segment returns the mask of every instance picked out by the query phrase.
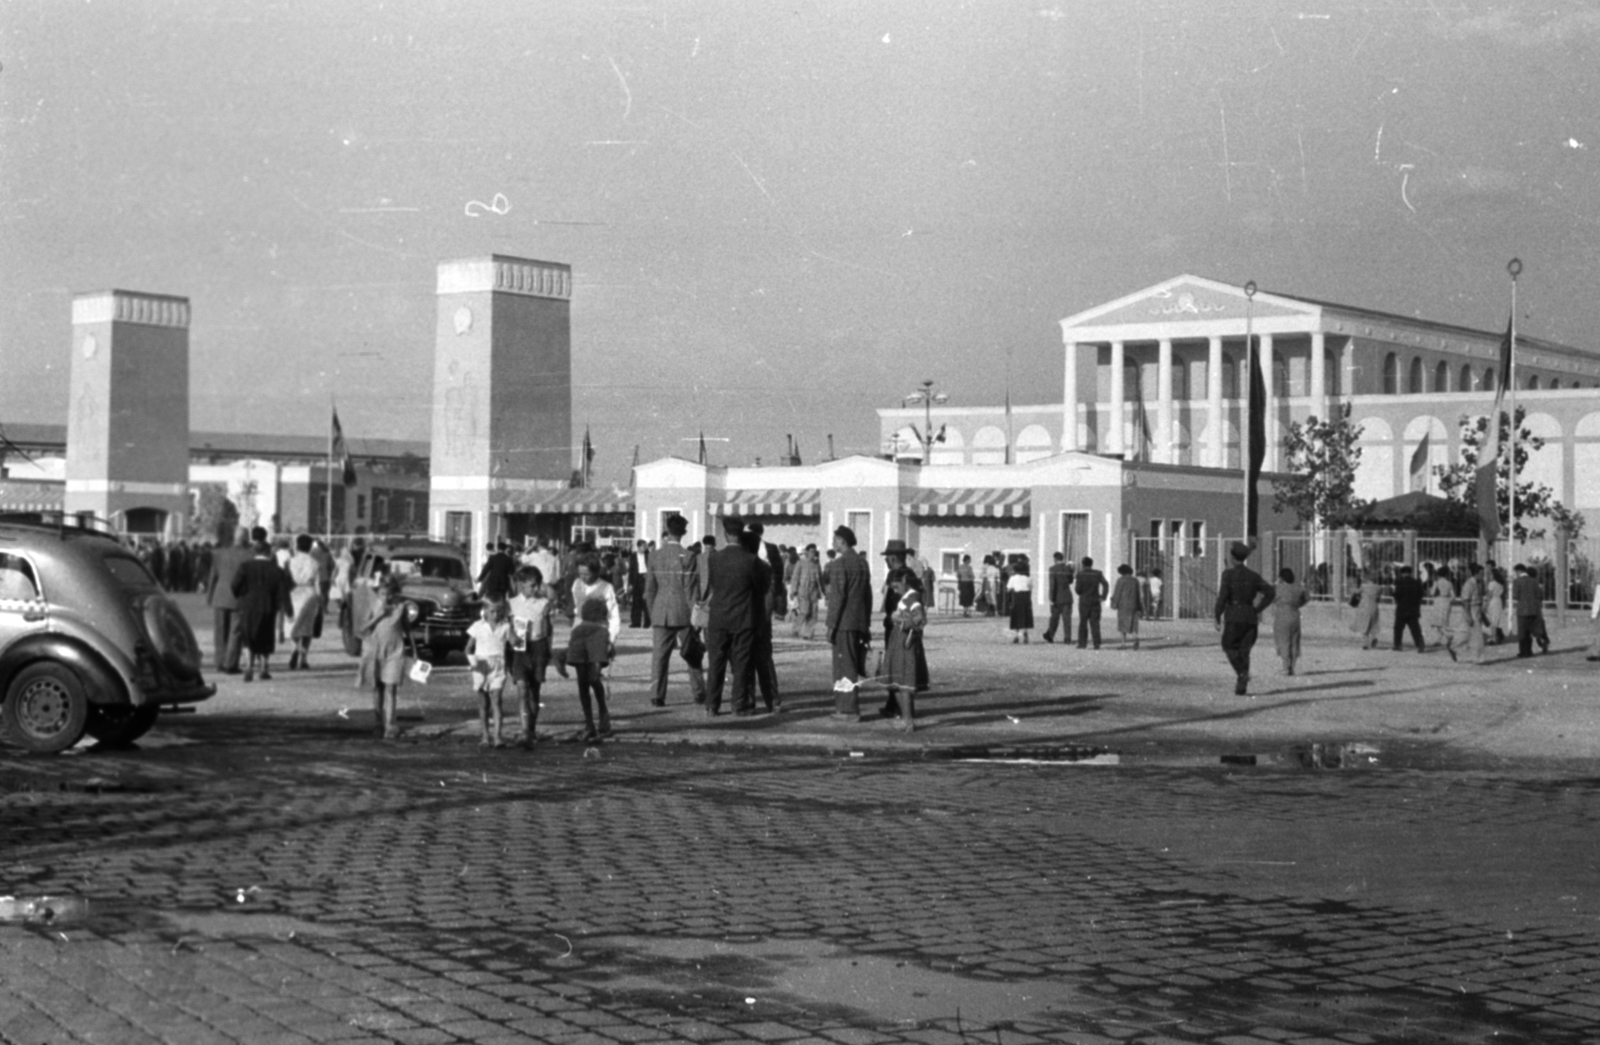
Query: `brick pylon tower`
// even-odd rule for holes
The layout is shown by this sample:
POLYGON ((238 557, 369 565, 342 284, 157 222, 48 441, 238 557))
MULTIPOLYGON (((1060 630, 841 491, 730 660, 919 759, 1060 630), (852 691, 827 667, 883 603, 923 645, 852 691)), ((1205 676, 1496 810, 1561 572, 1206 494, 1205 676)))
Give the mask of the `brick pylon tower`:
POLYGON ((187 298, 116 290, 77 294, 72 303, 72 342, 64 508, 69 513, 86 513, 107 519, 124 531, 173 537, 182 535, 189 510, 189 302, 187 298))
POLYGON ((491 513, 510 493, 567 487, 571 472, 571 268, 565 264, 494 255, 438 264, 436 347, 430 476, 430 530, 436 537, 466 544, 480 564, 484 542, 493 535, 491 513))

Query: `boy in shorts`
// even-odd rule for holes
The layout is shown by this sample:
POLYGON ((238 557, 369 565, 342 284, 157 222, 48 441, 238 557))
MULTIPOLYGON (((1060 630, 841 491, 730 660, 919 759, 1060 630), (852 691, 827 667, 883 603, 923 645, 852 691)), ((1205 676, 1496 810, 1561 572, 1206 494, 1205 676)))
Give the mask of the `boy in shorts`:
POLYGON ((546 668, 551 659, 552 619, 555 604, 538 567, 527 565, 518 569, 512 578, 516 593, 510 600, 512 657, 510 679, 517 695, 522 731, 521 747, 530 750, 536 739, 535 731, 540 703, 540 691, 546 668))
POLYGON ((482 733, 480 746, 502 747, 502 695, 507 678, 506 651, 511 636, 505 603, 491 599, 483 604, 482 617, 469 627, 466 651, 473 687, 480 697, 480 725, 482 733))

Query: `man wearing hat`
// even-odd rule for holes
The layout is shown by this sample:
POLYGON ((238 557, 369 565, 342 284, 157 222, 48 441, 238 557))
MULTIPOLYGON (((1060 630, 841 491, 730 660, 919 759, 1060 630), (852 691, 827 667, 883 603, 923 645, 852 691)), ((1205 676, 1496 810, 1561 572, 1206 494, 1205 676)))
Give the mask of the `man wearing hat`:
POLYGON ((1230 551, 1235 564, 1223 572, 1214 609, 1216 625, 1221 634, 1221 646, 1236 674, 1235 695, 1246 695, 1249 677, 1251 650, 1256 641, 1259 615, 1275 598, 1275 588, 1244 563, 1252 551, 1246 543, 1234 542, 1230 551))
POLYGON ((856 536, 848 526, 840 526, 834 531, 833 542, 837 556, 830 568, 827 598, 827 633, 833 648, 833 671, 836 701, 835 719, 858 720, 859 712, 856 685, 865 673, 866 654, 870 644, 872 597, 870 570, 865 560, 855 552, 856 536))

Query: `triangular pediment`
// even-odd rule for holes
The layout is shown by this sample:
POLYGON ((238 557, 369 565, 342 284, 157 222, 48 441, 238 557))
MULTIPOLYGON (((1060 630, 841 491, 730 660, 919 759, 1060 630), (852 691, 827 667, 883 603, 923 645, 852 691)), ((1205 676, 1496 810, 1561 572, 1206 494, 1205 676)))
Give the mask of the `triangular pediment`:
MULTIPOLYGON (((1246 314, 1247 297, 1242 287, 1189 275, 1183 275, 1061 320, 1064 329, 1210 320, 1243 320, 1246 314)), ((1256 292, 1251 313, 1258 319, 1312 315, 1319 311, 1317 306, 1265 292, 1256 292)))

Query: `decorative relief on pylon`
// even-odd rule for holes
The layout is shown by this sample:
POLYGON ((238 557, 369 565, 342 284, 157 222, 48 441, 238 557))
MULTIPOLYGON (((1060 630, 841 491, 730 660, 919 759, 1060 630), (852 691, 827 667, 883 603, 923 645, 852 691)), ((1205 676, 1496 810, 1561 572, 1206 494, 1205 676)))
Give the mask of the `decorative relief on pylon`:
POLYGON ((570 300, 572 291, 571 268, 563 264, 497 256, 440 263, 438 270, 437 292, 441 294, 489 291, 550 299, 570 300))
POLYGON ((114 290, 76 297, 72 304, 72 323, 85 324, 116 321, 181 329, 187 329, 190 321, 190 305, 186 298, 114 290))

